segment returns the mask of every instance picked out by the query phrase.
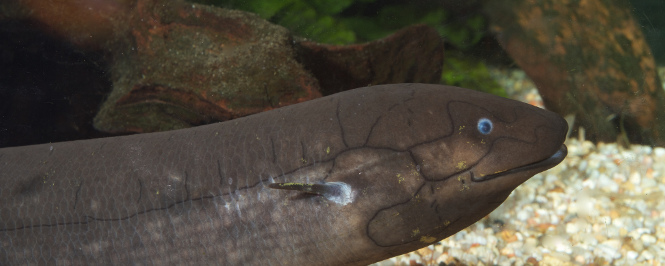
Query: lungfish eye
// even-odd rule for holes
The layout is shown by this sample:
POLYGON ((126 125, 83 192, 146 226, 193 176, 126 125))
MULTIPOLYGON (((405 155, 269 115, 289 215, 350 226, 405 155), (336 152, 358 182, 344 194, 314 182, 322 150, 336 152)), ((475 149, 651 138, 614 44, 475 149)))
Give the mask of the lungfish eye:
POLYGON ((493 125, 491 121, 489 119, 485 118, 481 118, 478 122, 477 126, 478 130, 481 134, 485 135, 489 134, 492 130, 493 129, 493 125))

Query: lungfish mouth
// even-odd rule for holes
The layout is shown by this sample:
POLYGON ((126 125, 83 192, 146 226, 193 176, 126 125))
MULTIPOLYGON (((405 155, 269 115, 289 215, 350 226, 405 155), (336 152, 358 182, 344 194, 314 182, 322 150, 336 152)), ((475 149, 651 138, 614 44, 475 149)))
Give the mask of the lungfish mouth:
POLYGON ((471 180, 475 182, 480 182, 489 180, 503 176, 525 171, 531 170, 538 169, 542 171, 546 170, 558 164, 566 157, 567 153, 567 147, 563 144, 554 154, 547 158, 543 160, 533 163, 522 166, 508 170, 492 174, 479 177, 474 176, 473 172, 471 172, 471 180))

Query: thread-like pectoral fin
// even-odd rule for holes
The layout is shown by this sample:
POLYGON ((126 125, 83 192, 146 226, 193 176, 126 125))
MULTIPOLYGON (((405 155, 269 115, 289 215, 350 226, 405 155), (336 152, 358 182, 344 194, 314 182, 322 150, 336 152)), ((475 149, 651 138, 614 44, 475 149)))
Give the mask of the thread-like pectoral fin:
POLYGON ((269 188, 277 189, 290 190, 319 195, 324 197, 329 200, 342 205, 345 205, 353 201, 355 194, 350 185, 342 182, 329 182, 325 183, 319 183, 315 184, 303 183, 273 183, 268 185, 269 188))

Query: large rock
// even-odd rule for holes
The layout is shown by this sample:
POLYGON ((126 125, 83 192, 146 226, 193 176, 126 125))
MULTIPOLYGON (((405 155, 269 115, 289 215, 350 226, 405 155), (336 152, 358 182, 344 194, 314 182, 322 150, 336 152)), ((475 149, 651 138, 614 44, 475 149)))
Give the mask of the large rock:
POLYGON ((230 119, 315 98, 320 96, 316 79, 295 60, 292 35, 284 28, 270 23, 253 14, 180 2, 163 2, 168 4, 156 5, 149 1, 139 1, 132 19, 131 36, 114 46, 113 90, 95 118, 94 124, 97 129, 108 132, 150 132, 182 128, 230 119))
MULTIPOLYGON (((9 17, 33 22, 52 36, 83 49, 75 52, 86 55, 104 53, 109 61, 101 60, 92 63, 100 69, 109 69, 112 86, 87 83, 82 88, 65 85, 72 90, 98 95, 99 91, 110 90, 94 119, 94 125, 97 130, 113 134, 149 132, 175 129, 222 121, 315 98, 344 90, 375 84, 413 82, 438 83, 440 79, 443 54, 443 42, 434 29, 421 25, 407 28, 383 39, 363 44, 345 45, 325 45, 295 37, 285 28, 270 23, 253 14, 178 1, 162 0, 109 0, 86 2, 75 0, 53 0, 43 1, 27 0, 8 5, 0 3, 9 17)), ((93 130, 86 115, 86 122, 68 123, 66 129, 75 133, 60 140, 77 139, 93 130)), ((62 116, 84 117, 82 113, 96 112, 97 98, 85 102, 92 110, 62 116)), ((48 86, 48 90, 63 87, 51 82, 48 86)), ((63 76, 90 75, 84 73, 71 73, 63 76)))
POLYGON ((434 28, 424 25, 416 25, 401 30, 385 38, 364 44, 350 45, 328 45, 305 41, 300 43, 301 49, 301 61, 315 76, 318 80, 323 94, 326 95, 371 84, 412 83, 440 83, 443 62, 443 41, 434 28))

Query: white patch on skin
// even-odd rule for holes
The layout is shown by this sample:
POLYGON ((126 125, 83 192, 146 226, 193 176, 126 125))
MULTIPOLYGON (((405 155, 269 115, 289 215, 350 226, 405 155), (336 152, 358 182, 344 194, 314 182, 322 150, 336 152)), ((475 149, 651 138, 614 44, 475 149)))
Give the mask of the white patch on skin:
POLYGON ((105 250, 109 247, 109 243, 106 241, 91 241, 91 243, 87 245, 82 246, 81 249, 85 252, 89 254, 98 254, 105 250))
POLYGON ((98 210, 99 206, 99 202, 95 200, 91 200, 90 203, 90 207, 91 211, 95 212, 96 211, 98 210))
POLYGON ((325 184, 328 186, 335 186, 339 190, 340 194, 330 195, 325 195, 326 199, 341 205, 344 206, 351 203, 355 200, 356 192, 352 189, 350 185, 342 182, 329 182, 325 184))
POLYGON ((182 178, 180 175, 174 174, 172 173, 168 175, 170 179, 177 182, 181 182, 182 178))
POLYGON ((239 217, 242 217, 241 209, 240 208, 240 204, 239 206, 238 202, 236 202, 235 207, 236 207, 236 211, 237 211, 239 217))

